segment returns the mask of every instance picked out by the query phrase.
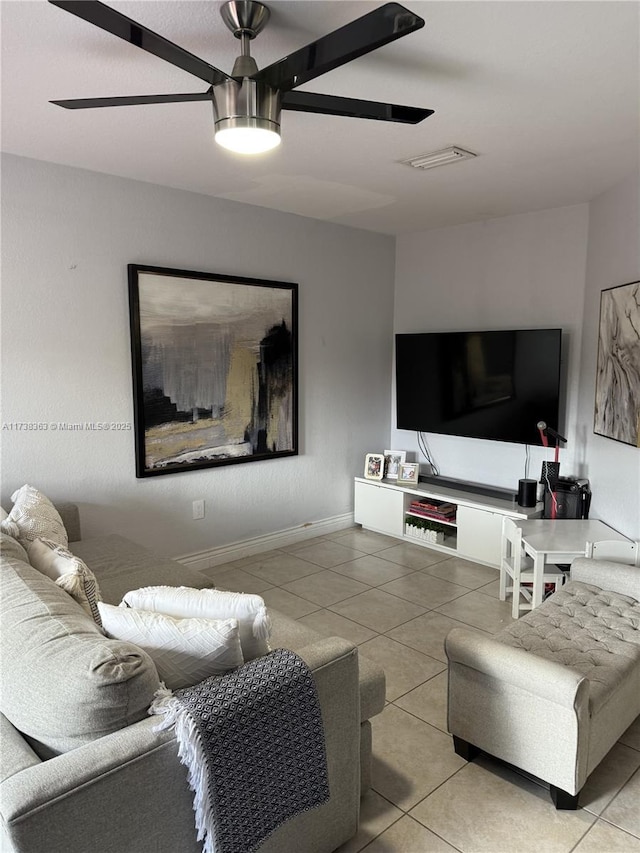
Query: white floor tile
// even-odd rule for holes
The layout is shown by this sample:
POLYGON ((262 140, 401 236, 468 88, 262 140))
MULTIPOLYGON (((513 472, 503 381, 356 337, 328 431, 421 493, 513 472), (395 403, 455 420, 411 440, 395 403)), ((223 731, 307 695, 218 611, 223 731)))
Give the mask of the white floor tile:
POLYGON ((587 781, 580 798, 581 809, 573 812, 556 811, 545 786, 484 755, 468 764, 455 754, 451 738, 446 731, 446 694, 447 676, 444 637, 454 626, 491 634, 511 623, 510 602, 499 602, 494 570, 356 527, 205 570, 218 587, 261 594, 268 606, 298 620, 301 635, 307 627, 324 636, 342 636, 383 667, 387 673, 388 699, 383 713, 373 718, 373 789, 362 799, 360 829, 337 853, 601 853, 640 853, 640 717, 627 731, 587 781))

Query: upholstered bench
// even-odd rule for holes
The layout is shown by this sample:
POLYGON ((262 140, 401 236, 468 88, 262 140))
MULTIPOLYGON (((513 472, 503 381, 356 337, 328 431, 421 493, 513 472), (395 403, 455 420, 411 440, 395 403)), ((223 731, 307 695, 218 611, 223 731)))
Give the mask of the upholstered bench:
POLYGON ((453 629, 444 641, 449 663, 448 723, 457 753, 470 761, 480 749, 549 782, 555 807, 577 809, 578 795, 587 778, 640 712, 640 569, 616 563, 580 558, 572 564, 570 582, 531 612, 490 638, 461 629, 453 629))

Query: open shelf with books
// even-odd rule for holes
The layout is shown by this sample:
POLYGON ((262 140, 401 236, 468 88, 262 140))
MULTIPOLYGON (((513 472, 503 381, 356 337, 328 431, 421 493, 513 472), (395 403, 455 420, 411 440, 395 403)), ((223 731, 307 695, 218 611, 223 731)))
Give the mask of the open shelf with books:
POLYGON ((444 501, 429 497, 420 498, 405 494, 405 535, 429 545, 441 545, 446 543, 449 548, 456 548, 457 527, 456 523, 457 505, 448 501, 444 501))

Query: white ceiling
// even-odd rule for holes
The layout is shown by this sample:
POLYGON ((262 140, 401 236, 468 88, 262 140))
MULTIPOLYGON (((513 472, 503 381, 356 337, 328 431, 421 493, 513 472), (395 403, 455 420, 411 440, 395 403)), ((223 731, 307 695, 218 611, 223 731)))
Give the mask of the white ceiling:
MULTIPOLYGON (((302 86, 306 90, 433 108, 436 114, 415 126, 282 111, 282 144, 275 152, 249 159, 224 151, 214 144, 212 110, 207 102, 71 111, 48 104, 50 99, 204 91, 207 84, 42 0, 2 0, 2 149, 7 152, 184 189, 386 233, 396 234, 588 201, 624 178, 638 164, 640 85, 639 46, 639 4, 633 0, 539 0, 476 0, 406 1, 406 6, 427 20, 425 28, 302 86), (455 144, 479 154, 476 159, 426 171, 415 170, 399 161, 455 144)), ((110 0, 108 4, 229 73, 240 45, 221 21, 218 0, 110 0)), ((260 68, 382 4, 347 0, 267 0, 273 13, 267 29, 251 45, 260 68)))

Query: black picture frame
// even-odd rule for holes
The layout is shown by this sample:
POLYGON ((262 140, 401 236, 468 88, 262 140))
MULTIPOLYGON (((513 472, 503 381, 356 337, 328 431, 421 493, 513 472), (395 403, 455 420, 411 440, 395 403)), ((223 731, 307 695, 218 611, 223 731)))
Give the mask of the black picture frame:
POLYGON ((276 281, 129 263, 128 274, 133 385, 136 477, 141 478, 298 455, 298 283, 276 281))

